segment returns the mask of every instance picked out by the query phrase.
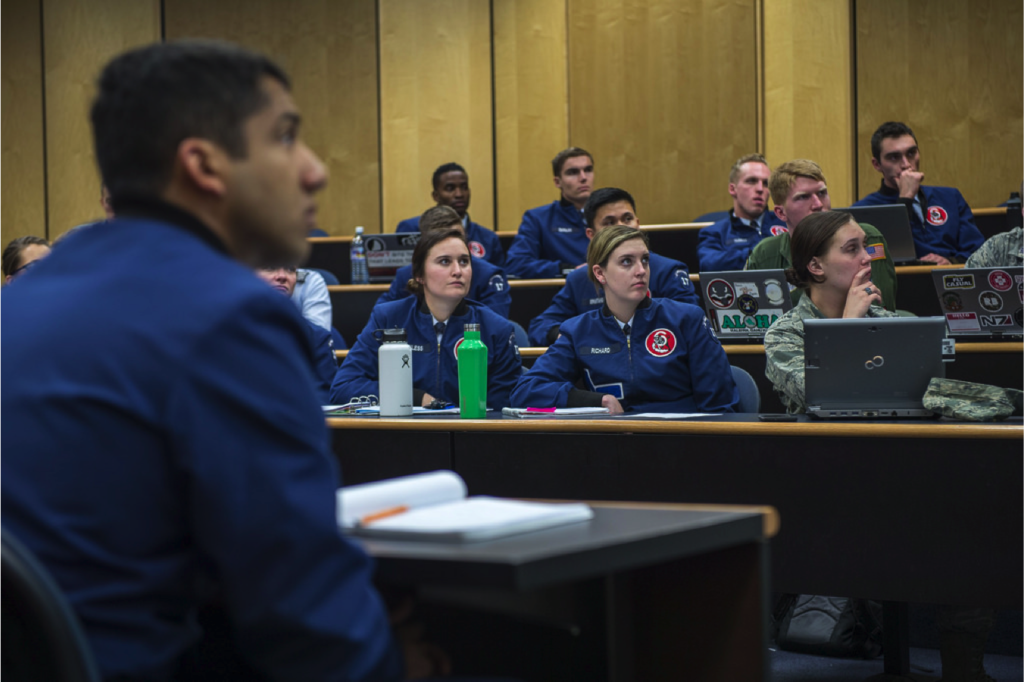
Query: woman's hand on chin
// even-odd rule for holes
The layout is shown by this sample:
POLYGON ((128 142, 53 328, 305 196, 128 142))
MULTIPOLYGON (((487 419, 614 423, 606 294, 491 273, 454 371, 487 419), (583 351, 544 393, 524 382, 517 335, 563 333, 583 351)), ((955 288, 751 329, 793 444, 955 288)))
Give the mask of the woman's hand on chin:
POLYGON ((843 318, 859 318, 864 317, 872 303, 880 305, 882 300, 879 289, 870 282, 871 270, 870 264, 855 274, 846 299, 846 303, 843 314, 843 318))

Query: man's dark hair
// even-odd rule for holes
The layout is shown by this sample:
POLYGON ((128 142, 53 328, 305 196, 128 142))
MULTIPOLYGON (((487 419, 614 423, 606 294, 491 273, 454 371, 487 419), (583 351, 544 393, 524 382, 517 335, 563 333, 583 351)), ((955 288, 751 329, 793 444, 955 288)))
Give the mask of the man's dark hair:
POLYGON ((878 127, 871 137, 871 149, 873 158, 880 160, 882 140, 890 138, 896 138, 909 135, 917 142, 916 137, 911 129, 905 123, 889 121, 884 123, 878 127))
POLYGON ((212 41, 182 41, 150 45, 124 53, 107 64, 98 80, 98 93, 91 110, 95 150, 103 182, 116 202, 133 196, 152 197, 162 192, 170 181, 178 146, 185 138, 194 137, 206 139, 220 146, 234 159, 245 158, 247 150, 243 127, 245 120, 267 105, 270 100, 260 86, 264 77, 274 78, 286 88, 291 88, 286 74, 267 57, 227 43, 212 41))
POLYGON ((563 167, 566 160, 577 157, 586 156, 593 162, 593 156, 584 149, 576 147, 570 147, 559 152, 552 161, 552 166, 554 177, 560 176, 563 167))
POLYGON ((3 251, 1 266, 3 275, 12 275, 21 265, 21 256, 23 251, 29 246, 33 245, 50 246, 49 242, 45 239, 34 235, 27 235, 15 239, 10 242, 3 251))
POLYGON ((455 171, 465 173, 468 178, 468 174, 462 166, 454 162, 449 162, 438 167, 434 172, 432 178, 432 186, 434 190, 438 190, 441 177, 443 174, 455 171))
POLYGON ((625 190, 611 187, 597 189, 593 191, 587 201, 583 210, 585 222, 588 227, 594 227, 594 219, 599 208, 605 205, 622 201, 627 201, 636 213, 636 204, 631 194, 625 190))

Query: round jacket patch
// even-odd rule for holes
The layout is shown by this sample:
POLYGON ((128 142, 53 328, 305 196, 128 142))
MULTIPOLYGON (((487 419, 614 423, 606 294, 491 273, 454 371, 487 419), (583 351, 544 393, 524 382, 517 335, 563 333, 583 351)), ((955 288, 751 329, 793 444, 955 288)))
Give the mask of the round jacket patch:
POLYGON ((469 249, 472 256, 479 258, 485 258, 486 253, 486 249, 480 242, 474 241, 469 241, 469 249))
POLYGON ((676 347, 676 338, 672 331, 662 328, 653 331, 648 335, 645 341, 645 345, 649 353, 656 357, 664 357, 670 355, 676 347))
POLYGON ((770 232, 772 236, 777 236, 784 233, 788 232, 788 227, 781 225, 774 225, 770 227, 770 232))
POLYGON ((934 226, 940 226, 946 223, 948 219, 948 214, 944 208, 937 206, 932 206, 928 208, 926 219, 928 223, 934 226))

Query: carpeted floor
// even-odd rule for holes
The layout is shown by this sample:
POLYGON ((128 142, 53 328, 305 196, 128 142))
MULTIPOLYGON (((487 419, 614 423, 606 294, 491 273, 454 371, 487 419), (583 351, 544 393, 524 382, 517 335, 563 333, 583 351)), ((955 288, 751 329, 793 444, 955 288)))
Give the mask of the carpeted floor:
MULTIPOLYGON (((883 673, 883 660, 842 659, 814 656, 770 649, 769 654, 771 677, 772 682, 864 682, 867 678, 883 673)), ((911 675, 908 679, 917 682, 933 682, 941 677, 941 663, 938 649, 910 648, 911 675)), ((985 665, 987 673, 999 682, 1021 682, 1024 678, 1024 659, 1018 656, 986 654, 985 665)))

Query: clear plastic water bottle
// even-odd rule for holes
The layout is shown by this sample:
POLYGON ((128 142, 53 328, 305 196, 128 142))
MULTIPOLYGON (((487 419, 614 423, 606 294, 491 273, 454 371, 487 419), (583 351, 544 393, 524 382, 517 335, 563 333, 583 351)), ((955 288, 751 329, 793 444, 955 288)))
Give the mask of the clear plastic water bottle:
POLYGON ((351 276, 351 284, 369 284, 369 277, 364 240, 362 235, 364 230, 363 226, 357 226, 350 250, 351 276))
POLYGON ((458 363, 458 380, 461 418, 472 419, 486 418, 487 384, 487 347, 481 340, 480 324, 465 324, 464 329, 464 338, 458 349, 457 359, 458 363))
POLYGON ((412 416, 413 412, 413 390, 412 349, 407 340, 406 330, 399 328, 375 331, 375 335, 381 343, 378 352, 378 378, 380 417, 412 416))

